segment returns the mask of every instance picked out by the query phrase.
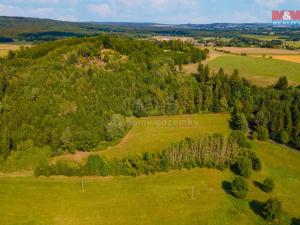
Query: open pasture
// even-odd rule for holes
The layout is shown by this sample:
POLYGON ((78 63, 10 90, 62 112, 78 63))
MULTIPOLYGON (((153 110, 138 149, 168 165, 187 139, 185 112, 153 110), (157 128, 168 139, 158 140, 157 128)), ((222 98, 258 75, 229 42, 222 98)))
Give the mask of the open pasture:
POLYGON ((240 54, 245 53, 248 55, 264 55, 262 54, 269 55, 295 55, 299 54, 299 51, 293 50, 282 49, 264 48, 252 48, 246 47, 248 48, 236 47, 222 47, 221 49, 225 50, 223 51, 228 51, 233 54, 240 54))
POLYGON ((222 68, 228 73, 232 73, 234 69, 238 70, 240 75, 258 85, 266 86, 271 85, 275 83, 279 77, 284 75, 288 77, 291 85, 295 85, 300 83, 300 73, 299 75, 300 67, 299 63, 285 61, 276 59, 272 59, 260 57, 243 56, 227 55, 216 58, 208 63, 212 70, 216 71, 220 68, 222 68))
POLYGON ((81 178, 55 177, 46 178, 20 177, 0 177, 0 207, 1 213, 0 224, 11 225, 15 224, 50 225, 112 224, 116 225, 139 224, 173 224, 188 224, 192 225, 203 224, 229 225, 233 224, 248 225, 268 225, 265 221, 253 211, 250 204, 253 200, 264 201, 271 197, 277 197, 282 201, 284 210, 288 212, 291 218, 298 218, 300 209, 300 153, 294 150, 271 142, 250 142, 263 163, 263 171, 253 173, 248 182, 250 190, 245 200, 238 200, 225 192, 223 184, 233 179, 233 174, 228 170, 223 172, 213 169, 206 169, 178 170, 153 175, 136 177, 85 177, 81 178), (272 177, 276 184, 274 193, 267 194, 254 185, 254 181, 260 182, 268 176, 272 177))
MULTIPOLYGON (((169 146, 170 144, 175 143, 187 137, 197 137, 203 135, 210 134, 218 132, 226 135, 230 134, 229 123, 230 114, 196 114, 192 115, 162 116, 158 116, 135 119, 132 120, 133 127, 118 145, 96 152, 108 158, 121 158, 129 154, 160 151, 169 146)), ((76 161, 81 161, 87 158, 89 154, 94 154, 96 153, 82 152, 78 152, 74 154, 66 154, 55 158, 55 160, 60 159, 68 159, 76 161)))

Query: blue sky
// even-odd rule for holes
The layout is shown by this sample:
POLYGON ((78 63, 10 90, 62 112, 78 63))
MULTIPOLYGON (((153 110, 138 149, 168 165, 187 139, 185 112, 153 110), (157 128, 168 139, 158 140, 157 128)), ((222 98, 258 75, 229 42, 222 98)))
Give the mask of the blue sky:
POLYGON ((285 9, 300 10, 300 0, 0 0, 0 15, 13 16, 20 16, 46 18, 71 21, 95 21, 99 22, 103 21, 124 22, 154 22, 171 24, 190 23, 236 22, 271 22, 271 11, 274 9, 285 9))

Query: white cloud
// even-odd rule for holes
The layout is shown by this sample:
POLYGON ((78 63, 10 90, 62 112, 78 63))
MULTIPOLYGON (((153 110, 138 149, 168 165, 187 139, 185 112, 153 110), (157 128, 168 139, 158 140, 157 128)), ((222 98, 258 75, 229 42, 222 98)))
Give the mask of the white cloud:
POLYGON ((6 16, 16 16, 33 17, 46 18, 51 16, 51 15, 54 10, 53 8, 25 8, 17 7, 9 5, 0 4, 0 11, 1 15, 6 16))
POLYGON ((21 0, 11 0, 12 3, 15 3, 20 4, 18 3, 25 4, 60 4, 65 3, 69 4, 76 5, 78 4, 80 0, 25 0, 27 1, 21 0))
POLYGON ((255 0, 256 3, 260 6, 270 9, 275 9, 279 7, 279 6, 285 2, 287 1, 285 0, 255 0))
POLYGON ((71 15, 63 15, 65 16, 61 16, 57 17, 57 20, 66 21, 76 22, 80 20, 79 19, 77 16, 71 15))
POLYGON ((101 16, 102 17, 107 17, 112 15, 115 14, 113 9, 107 4, 103 3, 104 4, 90 4, 88 5, 88 9, 92 12, 94 12, 101 16))

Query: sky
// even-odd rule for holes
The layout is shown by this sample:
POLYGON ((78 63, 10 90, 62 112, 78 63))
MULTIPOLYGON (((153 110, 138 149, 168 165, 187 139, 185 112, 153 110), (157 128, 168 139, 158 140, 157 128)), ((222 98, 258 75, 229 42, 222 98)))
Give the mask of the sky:
POLYGON ((106 22, 151 22, 169 24, 203 23, 226 22, 240 23, 243 22, 271 22, 271 11, 276 9, 287 10, 300 10, 300 0, 0 0, 0 16, 18 16, 44 18, 48 18, 67 21, 83 21, 106 22))

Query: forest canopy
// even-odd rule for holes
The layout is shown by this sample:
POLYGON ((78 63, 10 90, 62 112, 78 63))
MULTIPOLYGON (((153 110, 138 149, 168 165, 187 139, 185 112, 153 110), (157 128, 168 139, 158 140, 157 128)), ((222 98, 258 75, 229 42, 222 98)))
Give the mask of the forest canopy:
POLYGON ((50 146, 52 154, 59 154, 63 152, 88 151, 99 145, 112 143, 123 136, 131 128, 126 122, 126 117, 134 116, 139 117, 154 115, 188 114, 206 112, 225 112, 232 113, 232 128, 252 133, 255 138, 265 140, 270 137, 275 140, 300 149, 300 98, 298 89, 289 87, 286 78, 282 77, 274 87, 260 88, 239 77, 238 70, 227 76, 221 68, 217 73, 211 73, 208 67, 200 63, 196 74, 188 76, 180 72, 181 65, 200 62, 206 59, 209 50, 202 50, 189 43, 177 41, 162 42, 136 39, 112 35, 101 35, 97 37, 67 39, 46 43, 30 48, 23 48, 19 51, 10 53, 8 57, 0 60, 0 125, 1 157, 5 159, 12 151, 18 150, 22 151, 24 144, 30 142, 36 147, 50 146))

